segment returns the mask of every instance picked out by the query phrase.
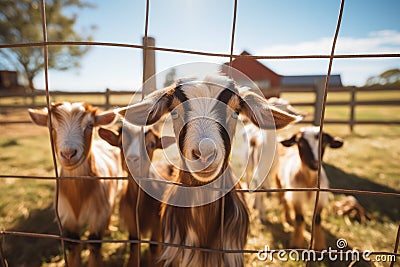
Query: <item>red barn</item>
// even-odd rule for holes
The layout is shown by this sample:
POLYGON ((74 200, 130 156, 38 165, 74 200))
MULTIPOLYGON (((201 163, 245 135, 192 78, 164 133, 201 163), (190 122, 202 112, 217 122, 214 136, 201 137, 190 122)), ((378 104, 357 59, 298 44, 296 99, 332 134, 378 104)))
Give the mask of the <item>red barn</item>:
MULTIPOLYGON (((319 80, 325 80, 327 75, 307 75, 285 76, 278 74, 253 58, 239 57, 232 61, 232 67, 238 70, 247 76, 247 78, 237 73, 233 73, 232 77, 239 85, 244 86, 254 87, 253 84, 249 84, 248 77, 255 83, 262 92, 266 98, 274 97, 279 97, 282 88, 296 87, 297 88, 313 90, 319 80)), ((342 85, 340 75, 331 75, 330 80, 330 86, 341 87, 342 85)), ((225 62, 220 71, 225 74, 229 74, 227 66, 230 64, 225 62)), ((244 51, 240 55, 246 56, 251 55, 248 52, 244 51)))
MULTIPOLYGON (((279 92, 278 88, 281 84, 282 76, 278 74, 264 65, 258 61, 252 58, 239 57, 232 61, 232 67, 238 70, 243 73, 247 76, 254 82, 267 98, 274 96, 279 96, 279 92)), ((236 73, 232 73, 232 77, 239 85, 252 87, 251 85, 246 83, 245 79, 236 73)), ((228 70, 223 66, 221 71, 226 74, 228 74, 228 70)), ((250 55, 248 52, 244 51, 240 55, 250 55)), ((225 65, 229 65, 228 63, 225 65)))

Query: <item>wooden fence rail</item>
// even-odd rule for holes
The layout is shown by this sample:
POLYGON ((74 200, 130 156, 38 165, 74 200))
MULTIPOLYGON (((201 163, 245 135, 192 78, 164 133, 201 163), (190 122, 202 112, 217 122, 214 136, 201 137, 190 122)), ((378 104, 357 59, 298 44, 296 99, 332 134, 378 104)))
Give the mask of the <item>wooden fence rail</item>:
MULTIPOLYGON (((104 97, 101 103, 96 103, 96 106, 106 109, 112 108, 114 106, 122 106, 127 104, 134 93, 130 91, 114 91, 107 89, 103 92, 80 91, 76 92, 64 91, 51 91, 49 96, 53 99, 61 100, 66 97, 73 97, 80 98, 83 102, 85 96, 100 97, 100 98, 104 97), (119 103, 111 103, 111 96, 127 96, 126 101, 119 103)), ((45 91, 39 90, 30 93, 4 93, 0 92, 0 112, 3 112, 8 109, 36 108, 41 108, 46 106, 46 104, 38 102, 38 98, 45 96, 45 91), (6 101, 7 97, 9 99, 17 99, 22 100, 23 104, 17 103, 8 103, 11 101, 6 101)), ((20 102, 19 100, 14 102, 20 102)), ((140 95, 140 92, 137 93, 140 95)))
MULTIPOLYGON (((337 93, 349 93, 349 100, 337 100, 327 101, 326 106, 343 106, 349 108, 349 118, 344 120, 332 119, 325 119, 324 123, 331 124, 348 124, 352 132, 356 124, 391 124, 400 125, 400 120, 379 120, 375 119, 361 120, 356 120, 356 106, 389 106, 400 107, 400 84, 393 86, 355 87, 331 87, 328 91, 329 95, 337 93), (392 99, 370 100, 358 100, 356 94, 370 92, 376 93, 385 92, 398 92, 399 95, 392 99)), ((118 106, 123 106, 129 103, 133 94, 131 91, 113 91, 107 88, 105 92, 77 92, 55 91, 49 92, 52 99, 62 100, 69 97, 78 98, 85 101, 85 97, 95 97, 98 103, 92 103, 97 106, 106 109, 118 106), (122 102, 120 97, 118 102, 112 101, 112 96, 125 96, 122 102)), ((0 114, 6 114, 16 109, 39 108, 46 106, 44 101, 40 102, 39 99, 44 97, 45 91, 34 91, 36 92, 23 94, 19 93, 12 94, 0 92, 0 114)), ((320 119, 322 106, 323 86, 323 82, 317 82, 314 87, 285 87, 279 88, 279 91, 287 95, 302 93, 308 93, 315 94, 315 100, 307 102, 301 101, 291 101, 291 104, 296 107, 313 107, 313 119, 304 121, 301 123, 311 123, 318 126, 320 119)), ((31 121, 25 120, 1 120, 0 124, 17 123, 26 123, 31 121)), ((140 96, 140 92, 138 92, 137 96, 140 96)))
MULTIPOLYGON (((330 124, 348 124, 352 132, 356 124, 391 124, 400 125, 400 120, 379 120, 375 119, 361 120, 356 120, 356 106, 395 106, 400 107, 400 89, 400 85, 391 85, 389 86, 352 87, 329 87, 328 92, 329 95, 337 93, 350 93, 350 98, 348 101, 337 100, 327 101, 326 106, 345 106, 349 107, 349 118, 346 120, 341 120, 325 119, 323 123, 330 124), (357 94, 362 93, 382 93, 384 92, 398 92, 399 94, 394 99, 372 100, 357 100, 357 94)), ((311 102, 301 102, 291 101, 292 106, 312 106, 314 109, 313 120, 306 120, 301 122, 306 123, 311 123, 315 125, 319 125, 320 120, 322 113, 322 102, 324 90, 324 81, 317 81, 314 87, 294 87, 280 88, 281 93, 315 93, 315 101, 311 102)))

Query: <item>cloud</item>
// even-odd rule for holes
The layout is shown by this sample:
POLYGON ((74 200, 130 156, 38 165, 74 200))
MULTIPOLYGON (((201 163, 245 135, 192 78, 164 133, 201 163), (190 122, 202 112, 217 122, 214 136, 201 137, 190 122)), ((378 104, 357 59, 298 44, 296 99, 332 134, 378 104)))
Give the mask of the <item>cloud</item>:
MULTIPOLYGON (((400 32, 392 30, 383 30, 371 32, 365 37, 339 37, 336 45, 335 54, 347 55, 354 54, 363 54, 400 53, 400 32)), ((351 59, 334 59, 332 73, 335 74, 341 74, 344 85, 363 85, 368 77, 379 74, 384 71, 391 68, 400 68, 400 58, 353 58, 351 59)), ((292 44, 283 44, 268 46, 255 51, 256 55, 280 56, 285 55, 330 55, 333 37, 324 37, 316 40, 309 41, 292 44)), ((266 60, 261 62, 283 75, 322 74, 327 72, 329 59, 311 59, 301 60, 297 59, 295 60, 266 60)))
MULTIPOLYGON (((400 32, 392 30, 382 30, 380 31, 376 31, 369 33, 367 37, 358 38, 354 37, 343 37, 339 36, 336 45, 335 54, 361 54, 368 53, 372 54, 381 53, 400 53, 400 32)), ((331 50, 333 37, 323 37, 316 40, 309 41, 292 44, 281 44, 269 46, 261 49, 255 54, 259 55, 269 55, 273 56, 292 55, 309 55, 320 54, 329 55, 331 50)))
POLYGON ((381 53, 400 53, 400 32, 395 31, 391 30, 383 30, 381 31, 371 32, 368 37, 362 38, 357 38, 347 37, 339 38, 337 42, 337 49, 336 54, 367 53, 365 54, 374 53, 378 54, 381 53))

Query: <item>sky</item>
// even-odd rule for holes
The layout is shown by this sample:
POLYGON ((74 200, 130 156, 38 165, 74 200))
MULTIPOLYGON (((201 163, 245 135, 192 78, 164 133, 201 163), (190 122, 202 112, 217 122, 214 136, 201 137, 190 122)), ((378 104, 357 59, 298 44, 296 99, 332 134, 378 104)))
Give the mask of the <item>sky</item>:
MULTIPOLYGON (((340 7, 340 0, 238 0, 234 47, 234 54, 239 54, 244 50, 254 55, 266 56, 285 55, 329 55, 330 53, 340 7)), ((156 46, 216 53, 230 53, 234 0, 150 0, 148 34, 156 39, 156 46)), ((357 54, 400 53, 400 0, 346 0, 335 54, 357 54)), ((81 59, 81 68, 67 71, 49 71, 49 90, 103 91, 107 88, 114 90, 136 90, 141 87, 142 75, 142 49, 103 47, 95 46, 81 59)), ((94 41, 116 43, 141 44, 145 29, 145 0, 97 0, 88 0, 96 7, 82 10, 65 10, 71 14, 77 11, 78 19, 76 30, 80 32, 89 31, 91 26, 97 27, 93 33, 94 41)), ((362 86, 368 77, 377 75, 390 68, 400 68, 400 58, 365 58, 361 59, 334 59, 332 74, 340 74, 344 85, 362 86)), ((327 73, 329 59, 286 60, 259 60, 265 65, 281 75, 310 75, 327 73)), ((182 63, 201 62, 224 63, 229 58, 199 56, 156 51, 156 71, 161 72, 182 63)), ((40 73, 34 81, 37 88, 44 88, 44 74, 40 73)))

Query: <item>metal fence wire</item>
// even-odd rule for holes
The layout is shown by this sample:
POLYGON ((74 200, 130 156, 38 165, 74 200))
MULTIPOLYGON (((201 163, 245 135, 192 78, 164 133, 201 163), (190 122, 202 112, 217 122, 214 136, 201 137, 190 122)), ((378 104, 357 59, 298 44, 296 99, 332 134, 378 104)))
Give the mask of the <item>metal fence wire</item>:
MULTIPOLYGON (((148 37, 148 32, 150 5, 150 0, 146 0, 144 39, 144 45, 120 43, 94 42, 68 42, 48 41, 47 37, 46 18, 46 4, 45 0, 40 0, 41 6, 43 37, 43 42, 8 44, 1 44, 0 49, 6 49, 22 47, 42 47, 44 54, 44 66, 45 82, 46 104, 50 114, 51 111, 50 106, 48 52, 49 46, 84 46, 121 47, 146 51, 151 50, 167 52, 177 54, 186 54, 199 55, 211 57, 220 57, 229 58, 229 64, 231 67, 233 59, 243 57, 257 59, 275 59, 279 60, 296 59, 329 59, 329 64, 325 81, 322 114, 320 122, 320 139, 321 141, 329 82, 331 75, 332 66, 334 59, 342 58, 399 58, 400 54, 391 54, 387 53, 379 54, 349 54, 343 55, 335 54, 335 48, 341 24, 345 0, 341 0, 340 7, 330 54, 326 55, 322 54, 318 55, 288 55, 280 56, 258 55, 236 55, 233 53, 234 49, 237 9, 238 0, 234 0, 232 28, 229 54, 186 50, 154 46, 149 46, 147 41, 148 37)), ((0 232, 0 262, 3 267, 8 266, 3 249, 6 236, 14 236, 51 239, 60 241, 64 258, 66 260, 66 242, 73 242, 85 244, 90 243, 126 243, 155 244, 166 246, 180 247, 184 249, 188 249, 209 252, 220 253, 221 257, 224 253, 247 253, 254 254, 260 251, 246 249, 242 250, 218 249, 206 248, 161 242, 150 240, 144 240, 140 238, 133 240, 78 240, 65 237, 58 212, 58 205, 54 205, 59 234, 42 234, 30 232, 2 230, 0 232)), ((316 224, 316 213, 318 200, 321 192, 327 192, 349 194, 365 194, 375 196, 389 196, 399 198, 400 194, 382 192, 358 190, 334 189, 326 189, 320 187, 320 179, 316 188, 292 189, 263 189, 255 190, 235 189, 244 193, 253 194, 269 192, 302 191, 316 191, 316 198, 311 228, 311 239, 309 243, 309 249, 311 249, 311 245, 314 238, 314 228, 316 224)), ((49 134, 50 138, 55 177, 14 175, 0 175, 0 178, 50 179, 55 180, 56 184, 55 197, 55 202, 58 203, 59 193, 59 181, 62 179, 84 179, 81 177, 59 177, 55 152, 54 141, 51 134, 49 134)), ((395 257, 399 257, 398 249, 399 245, 400 227, 399 225, 397 232, 392 234, 397 237, 392 251, 374 251, 370 253, 373 255, 391 255, 395 257)), ((224 206, 223 204, 221 215, 221 225, 223 225, 224 215, 224 206)), ((125 177, 104 177, 104 179, 128 179, 125 177)), ((49 133, 53 130, 51 120, 48 126, 49 133)), ((322 146, 319 146, 319 159, 321 159, 322 146)), ((320 178, 321 165, 318 167, 318 177, 320 178)), ((144 56, 143 68, 144 70, 147 63, 144 56)), ((145 81, 145 76, 143 71, 143 84, 145 81)), ((220 239, 224 237, 222 229, 220 239)), ((69 264, 64 259, 66 267, 69 264)), ((142 89, 142 98, 144 97, 144 93, 142 89)), ((143 140, 143 128, 141 137, 143 140)), ((48 116, 50 120, 53 116, 48 116)), ((173 183, 171 182, 161 181, 167 183, 173 183)), ((390 266, 394 266, 394 261, 390 266)), ((138 212, 138 206, 135 211, 138 212)), ((306 263, 309 265, 310 261, 306 263)))

